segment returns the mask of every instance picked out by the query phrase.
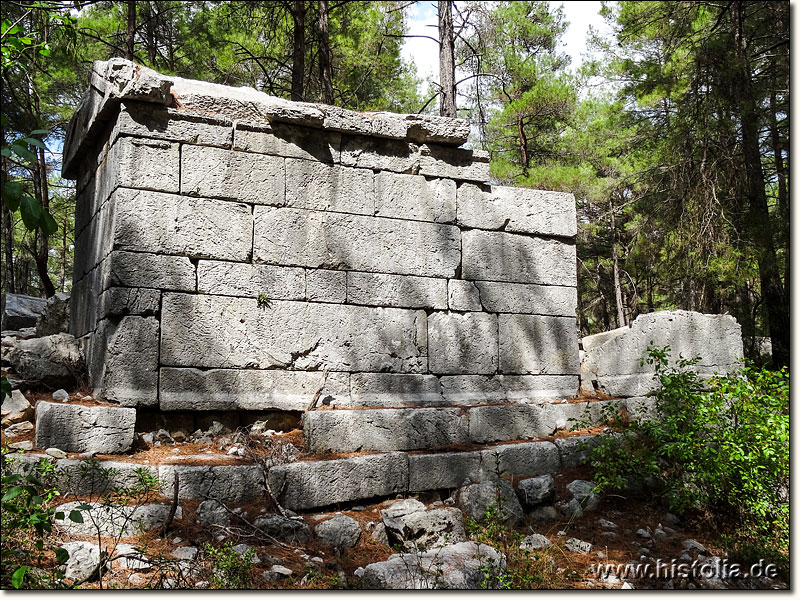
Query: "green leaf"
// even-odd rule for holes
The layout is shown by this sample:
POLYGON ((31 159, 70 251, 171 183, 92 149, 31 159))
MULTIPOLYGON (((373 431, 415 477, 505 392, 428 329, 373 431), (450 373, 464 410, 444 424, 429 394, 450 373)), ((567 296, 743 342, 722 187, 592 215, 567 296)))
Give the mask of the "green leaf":
POLYGON ((11 150, 21 158, 26 161, 31 162, 36 162, 37 160, 36 155, 23 145, 19 143, 15 143, 11 145, 11 150))
POLYGON ((72 522, 77 523, 84 523, 84 520, 80 510, 72 510, 69 514, 69 518, 72 522))
POLYGON ((50 131, 46 129, 37 129, 30 132, 31 135, 49 135, 50 131))
POLYGON ((20 212, 24 225, 29 231, 33 231, 38 227, 40 219, 42 218, 43 210, 40 203, 34 198, 27 196, 23 196, 20 201, 20 212))
POLYGON ((5 502, 9 501, 16 497, 22 493, 24 489, 22 486, 14 486, 9 490, 5 493, 0 501, 5 502))
POLYGON ((85 503, 80 505, 79 505, 75 508, 78 510, 91 510, 93 507, 89 504, 85 503))
POLYGON ((16 589, 20 589, 23 583, 25 575, 27 571, 28 567, 26 566, 22 566, 17 569, 13 574, 11 579, 12 585, 16 589))
POLYGON ((12 153, 10 148, 8 147, 2 147, 1 151, 0 149, 0 154, 5 157, 10 157, 12 153))
POLYGON ((47 149, 45 145, 42 141, 35 138, 28 137, 24 137, 23 141, 27 142, 27 143, 43 149, 47 149))
POLYGON ((65 517, 64 512, 60 511, 54 513, 54 519, 57 520, 64 520, 65 517))
POLYGON ((69 552, 65 549, 57 546, 54 550, 56 558, 59 563, 66 563, 69 558, 69 552))
POLYGON ((21 181, 7 181, 5 185, 4 192, 4 199, 7 203, 9 199, 17 201, 19 200, 21 196, 23 191, 23 187, 21 181))
POLYGON ((43 209, 41 220, 40 218, 40 225, 42 230, 46 236, 50 236, 54 234, 58 231, 58 225, 57 223, 49 212, 43 209))

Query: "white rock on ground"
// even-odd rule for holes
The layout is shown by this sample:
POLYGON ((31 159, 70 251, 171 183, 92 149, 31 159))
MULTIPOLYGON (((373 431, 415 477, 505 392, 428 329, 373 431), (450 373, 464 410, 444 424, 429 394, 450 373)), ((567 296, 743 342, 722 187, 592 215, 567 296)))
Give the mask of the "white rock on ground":
POLYGON ((2 416, 2 423, 4 426, 13 424, 31 419, 34 414, 34 410, 30 403, 20 390, 12 390, 11 396, 3 399, 0 409, 0 413, 2 416))
POLYGON ((345 515, 335 515, 335 516, 317 525, 314 531, 317 536, 325 543, 335 548, 349 548, 355 546, 361 535, 361 529, 357 521, 345 515))
POLYGON ((61 547, 69 552, 69 558, 66 563, 66 568, 64 573, 64 577, 69 580, 78 581, 82 580, 91 575, 94 570, 98 567, 100 560, 100 552, 98 546, 87 542, 78 541, 65 543, 61 547))
POLYGON ((381 512, 389 543, 392 548, 398 543, 405 551, 416 551, 420 549, 428 549, 466 541, 466 535, 463 524, 463 516, 460 510, 453 508, 438 508, 427 510, 420 502, 413 500, 406 500, 394 504, 381 512))

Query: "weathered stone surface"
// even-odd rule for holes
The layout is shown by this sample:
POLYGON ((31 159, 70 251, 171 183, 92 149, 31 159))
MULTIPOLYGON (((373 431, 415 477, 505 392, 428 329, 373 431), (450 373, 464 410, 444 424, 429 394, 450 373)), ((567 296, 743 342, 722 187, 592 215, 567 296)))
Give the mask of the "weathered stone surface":
POLYGON ((365 305, 414 308, 447 309, 447 281, 443 279, 397 275, 370 273, 347 272, 347 297, 348 303, 365 305))
POLYGON ((499 514, 506 523, 518 523, 523 519, 524 513, 511 483, 502 478, 494 481, 485 481, 477 483, 472 483, 459 489, 454 497, 458 506, 470 517, 478 521, 486 521, 487 513, 493 506, 495 510, 501 509, 499 514), (498 501, 498 493, 502 499, 502 503, 498 501))
POLYGON ((194 291, 196 286, 195 268, 188 258, 181 256, 172 256, 135 252, 113 251, 108 258, 109 263, 106 268, 108 276, 107 286, 137 287, 149 287, 181 291, 194 291))
POLYGON ((658 419, 660 415, 657 406, 657 402, 656 398, 650 397, 631 397, 624 400, 622 404, 627 411, 631 419, 640 420, 651 420, 658 419))
POLYGON ((505 476, 525 476, 529 477, 559 472, 560 466, 560 459, 558 451, 555 445, 549 442, 533 442, 499 446, 481 451, 482 459, 482 469, 487 476, 496 476, 497 467, 505 476))
POLYGON ((552 239, 545 239, 501 232, 470 230, 462 233, 463 270, 462 275, 463 279, 569 286, 575 286, 577 274, 576 270, 575 245, 552 239))
POLYGON ((258 298, 263 295, 270 301, 275 299, 288 300, 301 300, 305 298, 306 281, 305 272, 302 268, 281 267, 277 266, 202 260, 198 262, 197 273, 197 285, 200 293, 258 298))
POLYGON ((524 402, 539 401, 558 398, 566 398, 575 396, 578 390, 578 377, 573 375, 523 375, 519 376, 513 375, 458 375, 440 377, 443 400, 448 404, 466 405, 493 402, 524 402))
POLYGON ((252 248, 252 217, 250 207, 239 203, 126 189, 118 189, 113 196, 115 225, 114 244, 120 249, 186 255, 192 257, 247 261, 252 248))
POLYGON ((488 154, 481 151, 446 147, 433 144, 428 144, 420 147, 420 161, 419 174, 431 177, 441 177, 451 179, 484 182, 490 179, 488 154))
MULTIPOLYGON (((105 161, 108 167, 103 174, 104 181, 98 182, 109 192, 118 186, 164 192, 178 192, 180 188, 179 181, 179 163, 180 159, 179 144, 163 141, 121 136, 113 145, 105 161)), ((102 202, 107 193, 103 192, 97 199, 102 202)))
POLYGON ((543 286, 539 285, 489 282, 476 281, 473 285, 477 288, 481 309, 489 312, 534 314, 539 315, 567 316, 574 317, 576 313, 577 303, 577 293, 575 287, 561 286, 543 286))
POLYGON ((215 146, 229 149, 233 139, 233 124, 231 120, 221 116, 211 117, 183 110, 178 110, 148 103, 132 101, 121 102, 120 110, 111 139, 119 135, 161 139, 203 146, 215 146))
POLYGON ((339 165, 327 165, 304 160, 286 159, 286 206, 292 208, 369 215, 374 215, 375 209, 374 184, 372 171, 367 169, 356 169, 339 165))
POLYGON ((181 154, 181 193, 185 195, 230 199, 259 204, 282 206, 285 202, 285 171, 283 159, 259 154, 191 146, 183 146, 181 154))
POLYGON ((35 327, 37 320, 44 310, 47 302, 45 299, 18 294, 7 293, 2 296, 2 324, 0 327, 3 330, 17 330, 28 327, 35 327))
POLYGON ((117 322, 106 320, 101 322, 93 340, 93 348, 88 358, 92 382, 99 397, 107 401, 117 403, 124 406, 149 406, 157 403, 159 321, 153 317, 125 316, 117 322))
POLYGON ((205 500, 198 505, 195 517, 197 522, 207 530, 213 530, 212 526, 220 526, 224 527, 231 524, 232 516, 229 510, 217 500, 205 500))
POLYGON ((527 509, 532 509, 541 504, 551 502, 555 496, 555 486, 553 477, 550 473, 540 476, 521 480, 517 485, 517 493, 523 507, 527 509))
POLYGON ((583 436, 575 436, 557 439, 554 442, 558 448, 561 455, 562 464, 564 468, 572 468, 584 465, 589 457, 588 449, 598 445, 602 442, 604 436, 594 436, 587 435, 583 436))
POLYGON ((350 548, 356 545, 361 535, 361 529, 357 521, 345 515, 336 515, 330 519, 324 521, 316 526, 315 533, 323 542, 335 548, 350 548))
POLYGON ((344 303, 346 300, 347 288, 347 273, 342 271, 324 270, 306 270, 306 299, 310 301, 329 303, 344 303))
POLYGON ((6 437, 13 439, 33 432, 34 428, 33 424, 28 421, 23 421, 6 427, 3 432, 6 437))
POLYGON ((51 388, 71 387, 85 376, 85 360, 83 354, 74 337, 68 334, 63 333, 55 335, 18 341, 9 354, 8 359, 18 376, 27 381, 36 382, 51 388))
POLYGON ((611 395, 620 396, 643 396, 657 388, 653 365, 641 364, 649 345, 670 346, 672 359, 700 357, 700 361, 692 368, 703 376, 709 376, 715 372, 726 374, 738 368, 743 352, 741 328, 731 315, 709 315, 688 311, 662 311, 638 316, 630 327, 610 332, 601 339, 584 338, 584 372, 587 380, 596 381, 598 389, 611 395))
POLYGON ((565 541, 564 547, 567 551, 577 553, 583 554, 587 554, 591 553, 592 549, 592 544, 588 542, 583 541, 576 538, 570 538, 565 541))
POLYGON ((481 311, 482 309, 480 294, 477 287, 473 282, 469 281, 450 279, 448 282, 448 306, 450 310, 461 311, 481 311))
POLYGON ((224 297, 165 294, 162 309, 161 363, 165 365, 177 366, 241 368, 281 368, 316 370, 346 370, 418 372, 426 368, 425 314, 420 311, 275 301, 268 310, 259 310, 256 300, 224 297))
POLYGON ((281 515, 274 514, 257 518, 254 523, 261 531, 275 539, 291 543, 304 543, 312 539, 311 530, 301 517, 285 517, 281 515))
POLYGON ((138 484, 139 478, 136 469, 143 468, 150 472, 153 476, 157 476, 157 468, 139 463, 123 461, 98 461, 96 469, 91 467, 83 460, 66 458, 55 461, 58 470, 57 487, 62 495, 73 494, 79 496, 86 496, 111 492, 114 488, 129 489, 138 484))
POLYGON ((14 424, 31 419, 34 414, 33 408, 28 400, 20 390, 12 390, 11 396, 2 398, 2 422, 3 426, 14 424))
POLYGON ((196 499, 212 499, 227 503, 244 502, 263 499, 266 493, 263 484, 264 476, 260 466, 248 464, 244 465, 193 466, 187 465, 160 465, 158 473, 162 494, 171 498, 173 494, 174 472, 179 474, 179 498, 196 499))
POLYGON ((244 121, 236 122, 233 149, 238 150, 327 163, 335 163, 339 161, 339 149, 341 137, 338 133, 321 132, 317 129, 305 127, 300 127, 276 122, 265 126, 261 124, 244 121))
POLYGON ((503 373, 524 374, 578 375, 580 371, 576 322, 575 317, 554 317, 534 315, 500 315, 499 320, 500 369, 503 373))
POLYGON ((552 545, 548 538, 543 535, 536 533, 524 537, 519 547, 524 550, 540 550, 552 545))
POLYGON ((355 452, 377 450, 410 450, 451 445, 467 441, 467 420, 459 416, 459 409, 439 408, 415 408, 417 409, 339 410, 316 411, 304 414, 303 425, 307 447, 312 452, 334 451, 345 452, 355 452))
POLYGON ((505 556, 489 546, 472 542, 462 542, 457 544, 434 549, 422 553, 404 554, 393 554, 387 561, 366 565, 361 578, 362 589, 476 589, 484 587, 487 576, 493 581, 505 574, 506 564, 505 556))
POLYGON ((458 223, 463 226, 481 229, 490 229, 552 236, 575 237, 577 230, 575 200, 572 194, 558 192, 495 186, 480 186, 464 182, 458 189, 458 223))
POLYGON ((255 221, 253 255, 254 261, 275 264, 440 277, 453 276, 460 261, 459 231, 454 226, 374 217, 312 212, 285 208, 281 209, 257 206, 254 215, 255 221))
POLYGON ((43 337, 63 333, 67 333, 69 329, 69 316, 70 294, 65 292, 59 292, 48 299, 43 311, 36 321, 36 333, 37 337, 43 337))
POLYGON ((110 406, 88 406, 52 403, 41 401, 36 405, 36 446, 40 448, 56 447, 67 452, 86 452, 106 454, 122 453, 130 449, 133 439, 136 414, 135 409, 110 406))
MULTIPOLYGON (((188 368, 161 368, 159 383, 159 405, 162 410, 214 410, 218 411, 237 410, 280 410, 303 411, 307 409, 315 393, 323 385, 322 372, 217 369, 203 370, 188 368)), ((331 372, 325 381, 320 397, 321 403, 347 404, 349 397, 347 374, 331 372)))
POLYGON ((301 462, 273 467, 269 473, 270 487, 283 507, 296 510, 327 506, 342 502, 386 496, 403 492, 408 488, 408 463, 407 454, 392 452, 383 454, 361 456, 353 458, 312 462, 301 462))
POLYGON ((466 534, 464 529, 462 512, 456 508, 446 508, 426 510, 423 505, 422 510, 415 510, 404 514, 388 515, 386 511, 381 511, 390 546, 394 548, 400 545, 402 550, 409 551, 425 550, 466 541, 466 534))
POLYGON ((567 485, 567 489, 574 499, 580 503, 582 510, 587 511, 592 510, 597 507, 601 499, 599 495, 594 493, 595 483, 591 481, 581 480, 574 480, 567 485))
POLYGON ((421 375, 386 373, 353 373, 350 377, 350 400, 353 407, 395 408, 413 406, 438 405, 442 404, 442 397, 438 378, 432 375, 421 375))
POLYGON ((340 160, 342 165, 375 170, 384 170, 402 173, 416 173, 419 169, 420 161, 419 148, 415 145, 400 141, 356 136, 342 136, 340 160))
POLYGON ((439 179, 427 180, 421 175, 398 174, 384 171, 375 176, 375 214, 379 216, 443 223, 451 223, 455 221, 456 213, 456 183, 449 179, 439 179))
POLYGON ((67 551, 69 556, 65 566, 64 577, 69 580, 76 581, 82 581, 92 575, 97 569, 100 563, 100 550, 98 546, 89 542, 77 541, 64 543, 60 547, 67 551))
POLYGON ((54 519, 54 524, 60 529, 71 535, 95 536, 99 534, 104 537, 131 537, 145 533, 162 525, 166 522, 171 508, 169 504, 146 504, 138 506, 125 506, 95 502, 87 502, 91 509, 79 511, 84 521, 77 523, 69 519, 69 513, 77 508, 84 501, 76 501, 63 504, 56 509, 64 514, 64 519, 54 519))
POLYGON ((156 315, 160 311, 161 291, 157 289, 137 288, 125 288, 113 287, 103 292, 98 302, 98 318, 104 318, 131 315, 148 316, 156 315))
POLYGON ((432 372, 439 374, 488 374, 496 372, 498 360, 497 329, 497 316, 483 313, 449 314, 435 313, 428 318, 429 365, 432 372))
POLYGON ((408 456, 409 466, 409 490, 413 492, 439 489, 456 488, 463 484, 465 480, 477 481, 485 475, 481 469, 481 452, 447 452, 434 454, 412 454, 408 456))

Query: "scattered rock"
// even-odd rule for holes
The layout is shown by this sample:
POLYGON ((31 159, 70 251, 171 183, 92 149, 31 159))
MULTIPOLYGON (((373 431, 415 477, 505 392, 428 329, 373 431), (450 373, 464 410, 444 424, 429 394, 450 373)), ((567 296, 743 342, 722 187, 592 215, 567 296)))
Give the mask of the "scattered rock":
POLYGON ((544 507, 539 507, 530 512, 528 516, 531 520, 541 522, 550 522, 558 520, 558 512, 554 506, 542 506, 544 507))
POLYGON ((145 571, 151 569, 153 565, 143 554, 138 551, 134 545, 128 544, 118 544, 114 552, 121 557, 116 562, 120 568, 125 569, 139 571, 145 571))
POLYGON ((69 329, 69 320, 70 294, 65 292, 60 292, 47 299, 42 311, 36 322, 36 336, 41 337, 63 333, 67 333, 69 329))
POLYGON ((371 522, 367 527, 372 529, 371 536, 372 540, 376 542, 385 546, 389 546, 389 541, 385 525, 381 522, 377 523, 371 522))
POLYGON ((210 436, 215 437, 232 432, 228 427, 218 421, 213 421, 207 432, 210 436))
MULTIPOLYGON (((231 550, 242 556, 246 555, 251 549, 250 545, 243 544, 238 544, 231 547, 231 550)), ((257 555, 254 553, 250 560, 251 564, 258 564, 261 562, 257 555)))
POLYGON ((67 453, 62 450, 58 448, 49 448, 44 452, 48 455, 54 458, 59 459, 66 458, 67 453))
POLYGON ((223 526, 227 526, 231 524, 231 514, 227 509, 216 500, 204 500, 198 507, 196 513, 196 521, 205 528, 209 528, 215 525, 223 526))
POLYGON ((707 553, 705 546, 693 539, 687 539, 682 542, 683 549, 690 554, 693 553, 707 553))
POLYGON ((72 335, 62 333, 44 337, 19 341, 9 355, 9 361, 18 375, 26 381, 35 382, 50 388, 62 388, 75 386, 85 375, 85 362, 83 354, 76 340, 72 335))
POLYGON ((552 501, 555 495, 555 485, 552 475, 548 474, 540 476, 521 480, 517 486, 517 492, 522 506, 527 509, 531 509, 539 505, 552 501))
POLYGON ((654 531, 653 535, 654 539, 659 542, 664 541, 669 537, 666 531, 659 527, 654 531))
POLYGON ((667 524, 672 526, 676 526, 680 525, 680 520, 677 516, 672 513, 667 513, 664 520, 667 524))
POLYGON ((651 536, 650 532, 645 529, 641 528, 636 531, 636 535, 641 538, 645 539, 649 539, 652 537, 651 536))
POLYGON ((294 572, 290 569, 282 565, 273 565, 269 570, 270 572, 275 573, 282 576, 288 577, 294 572))
POLYGON ((281 515, 274 514, 260 517, 254 521, 254 525, 269 536, 284 542, 296 542, 303 543, 309 541, 312 537, 310 527, 300 518, 288 518, 281 515))
POLYGON ((63 389, 59 389, 52 393, 52 400, 59 402, 65 402, 69 400, 69 394, 63 389))
POLYGON ((5 397, 0 408, 0 414, 3 426, 11 425, 32 419, 34 415, 34 410, 30 403, 21 391, 14 389, 10 397, 5 397))
POLYGON ((27 451, 33 449, 33 443, 28 440, 24 441, 18 442, 8 444, 8 447, 13 450, 20 450, 27 451))
POLYGON ((587 554, 591 553, 592 549, 592 544, 588 542, 583 541, 576 538, 568 538, 565 543, 564 546, 565 549, 571 552, 583 554, 587 554))
POLYGON ((345 515, 337 515, 332 518, 325 521, 316 526, 315 531, 316 535, 325 543, 335 548, 350 548, 356 545, 361 535, 361 529, 357 521, 345 515))
POLYGON ((474 589, 486 586, 493 587, 491 582, 495 581, 505 573, 506 565, 505 556, 488 546, 471 542, 462 542, 421 553, 403 554, 394 554, 386 561, 367 565, 360 576, 363 589, 474 589))
POLYGON ((580 503, 577 499, 573 498, 567 501, 558 502, 555 507, 564 517, 573 519, 579 517, 584 513, 580 503))
POLYGON ((415 511, 408 514, 392 517, 382 514, 390 546, 394 548, 397 543, 406 551, 415 551, 419 549, 428 549, 461 542, 467 540, 463 524, 463 514, 456 508, 449 507, 427 510, 415 511))
POLYGON ((610 531, 605 531, 600 534, 603 538, 605 538, 609 541, 615 541, 618 539, 618 535, 614 532, 610 531))
POLYGON ((457 505, 470 517, 478 521, 485 521, 486 515, 490 508, 498 506, 498 492, 502 500, 502 517, 506 523, 516 523, 522 521, 524 514, 522 508, 511 484, 504 479, 498 482, 488 481, 465 485, 458 490, 455 496, 457 505))
POLYGON ((64 574, 64 578, 75 581, 81 581, 91 576, 93 572, 97 570, 100 562, 100 551, 98 546, 87 542, 78 541, 65 543, 60 547, 65 549, 69 554, 69 558, 66 563, 66 568, 64 574))
POLYGON ((617 528, 617 525, 611 521, 601 518, 596 522, 603 528, 606 529, 613 529, 617 528))
POLYGON ((194 560, 197 555, 199 551, 197 547, 191 546, 183 546, 174 549, 170 554, 175 558, 181 560, 194 560))
POLYGON ((579 502, 583 511, 590 511, 597 507, 600 501, 600 496, 593 492, 595 486, 594 482, 583 480, 576 480, 567 485, 568 490, 575 500, 579 502))
POLYGON ((160 429, 154 436, 155 439, 163 444, 171 445, 175 443, 175 441, 169 433, 169 432, 164 429, 160 429))
POLYGON ((38 318, 43 312, 47 302, 45 299, 18 294, 8 293, 3 296, 2 303, 2 313, 1 317, 3 330, 18 330, 24 328, 35 327, 38 318))
POLYGON ((624 582, 620 589, 635 589, 633 585, 628 582, 624 582))
POLYGON ((189 438, 185 431, 181 430, 178 430, 171 433, 172 438, 175 442, 182 443, 184 442, 189 438))
POLYGON ((28 421, 24 421, 8 426, 4 431, 5 436, 9 438, 14 438, 31 433, 35 429, 32 423, 28 421))
POLYGON ((543 535, 535 533, 525 537, 520 545, 520 549, 535 550, 542 549, 551 545, 551 542, 543 535))

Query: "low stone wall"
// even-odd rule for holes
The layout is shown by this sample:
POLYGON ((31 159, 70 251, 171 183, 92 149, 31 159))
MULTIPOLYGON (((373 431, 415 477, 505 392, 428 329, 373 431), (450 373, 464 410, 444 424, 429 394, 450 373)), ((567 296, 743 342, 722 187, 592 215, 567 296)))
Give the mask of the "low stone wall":
POLYGON ((76 247, 70 331, 83 342, 93 386, 103 399, 130 407, 157 406, 164 410, 304 410, 319 389, 320 406, 347 408, 409 407, 531 402, 577 394, 579 366, 576 327, 575 201, 570 194, 490 186, 487 154, 456 147, 465 142, 469 126, 460 120, 410 115, 362 114, 331 107, 288 102, 253 91, 173 78, 116 59, 94 64, 90 89, 72 123, 65 148, 64 175, 77 179, 76 247))

